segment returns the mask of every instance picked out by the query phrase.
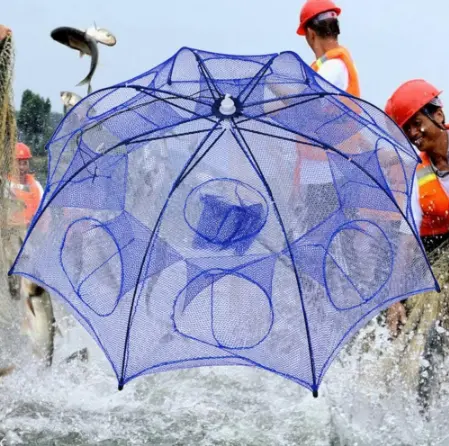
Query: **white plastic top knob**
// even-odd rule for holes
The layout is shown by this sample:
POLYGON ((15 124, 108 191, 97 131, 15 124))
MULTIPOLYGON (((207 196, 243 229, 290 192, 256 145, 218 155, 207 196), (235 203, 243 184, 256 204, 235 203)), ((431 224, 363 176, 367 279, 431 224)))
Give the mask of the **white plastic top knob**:
POLYGON ((225 94, 225 97, 222 101, 219 109, 220 113, 227 116, 232 115, 236 112, 236 108, 234 102, 229 94, 225 94))

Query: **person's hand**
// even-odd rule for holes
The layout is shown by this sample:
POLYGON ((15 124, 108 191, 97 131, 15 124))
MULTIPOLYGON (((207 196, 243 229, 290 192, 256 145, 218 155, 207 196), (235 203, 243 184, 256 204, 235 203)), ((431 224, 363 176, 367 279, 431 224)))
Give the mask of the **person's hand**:
POLYGON ((6 38, 6 37, 12 33, 11 29, 5 26, 0 24, 0 41, 6 38))
POLYGON ((397 336, 399 329, 400 325, 405 324, 407 319, 406 316, 406 312, 405 308, 403 304, 398 302, 388 308, 387 313, 387 323, 390 330, 393 336, 397 336))

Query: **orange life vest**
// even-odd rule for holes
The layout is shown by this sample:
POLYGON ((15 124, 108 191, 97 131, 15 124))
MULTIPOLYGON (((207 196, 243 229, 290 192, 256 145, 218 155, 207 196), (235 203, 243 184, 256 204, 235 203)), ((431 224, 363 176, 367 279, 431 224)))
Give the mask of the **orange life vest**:
POLYGON ((429 158, 426 154, 421 152, 420 155, 422 163, 418 165, 416 173, 419 187, 419 199, 421 208, 423 213, 423 217, 420 232, 420 236, 432 236, 445 234, 449 232, 449 198, 444 188, 441 184, 432 166, 429 158))
MULTIPOLYGON (((311 64, 311 68, 318 73, 319 68, 328 60, 333 59, 341 59, 345 65, 348 71, 348 85, 346 92, 356 97, 360 97, 360 92, 358 72, 352 59, 347 49, 339 45, 339 47, 328 51, 321 57, 311 64)), ((297 160, 293 176, 294 187, 296 190, 299 185, 302 166, 302 160, 306 159, 311 160, 321 161, 325 162, 327 159, 327 155, 324 150, 320 152, 316 150, 310 150, 310 147, 301 147, 300 143, 296 146, 297 154, 297 160)), ((341 97, 338 99, 356 113, 360 113, 361 111, 360 107, 351 98, 341 97)), ((363 139, 359 134, 355 134, 351 138, 363 140, 363 139)))
POLYGON ((340 59, 345 65, 348 71, 348 86, 346 92, 356 97, 360 97, 360 89, 358 73, 354 63, 347 49, 341 46, 337 47, 328 51, 322 56, 314 62, 312 63, 311 68, 317 72, 322 65, 328 60, 335 59, 340 59))
POLYGON ((17 178, 8 175, 9 189, 13 199, 20 201, 24 204, 24 209, 15 212, 10 216, 9 223, 12 225, 29 225, 39 206, 42 195, 42 188, 38 181, 30 174, 25 175, 25 184, 20 183, 17 178))

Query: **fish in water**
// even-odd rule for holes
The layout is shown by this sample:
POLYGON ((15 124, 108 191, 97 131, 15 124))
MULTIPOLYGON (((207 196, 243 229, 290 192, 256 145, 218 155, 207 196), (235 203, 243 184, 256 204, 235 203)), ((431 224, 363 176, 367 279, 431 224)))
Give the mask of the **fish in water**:
POLYGON ((23 276, 21 279, 21 295, 25 302, 25 317, 22 329, 30 337, 33 347, 33 352, 41 358, 43 358, 47 366, 51 366, 53 360, 54 344, 54 339, 56 328, 51 298, 48 292, 43 288, 23 276))
MULTIPOLYGON (((84 363, 88 361, 89 357, 88 348, 84 348, 77 351, 76 351, 65 359, 64 362, 65 364, 69 364, 76 361, 84 362, 84 363)), ((0 378, 7 376, 13 373, 16 369, 17 368, 13 365, 5 367, 0 367, 0 378)), ((1 441, 0 444, 1 446, 1 441)))
POLYGON ((87 75, 77 86, 88 84, 88 94, 92 93, 91 81, 98 65, 99 54, 97 42, 110 46, 115 45, 116 39, 111 33, 103 28, 98 28, 94 26, 85 31, 70 27, 58 27, 51 32, 51 37, 56 41, 71 48, 79 51, 81 57, 85 54, 91 56, 91 63, 89 72, 87 75))
MULTIPOLYGON (((69 364, 76 361, 84 362, 84 363, 88 361, 89 357, 88 349, 87 348, 83 348, 73 353, 64 360, 64 364, 69 364)), ((0 367, 0 378, 7 376, 13 373, 16 369, 17 368, 13 365, 5 367, 0 367)), ((1 441, 0 444, 1 446, 1 441)))
POLYGON ((78 360, 82 362, 87 362, 89 357, 88 351, 87 347, 77 351, 72 354, 66 358, 64 362, 68 364, 74 361, 78 360))
POLYGON ((420 365, 420 377, 418 385, 418 401, 421 407, 421 412, 428 416, 428 410, 432 401, 439 393, 441 386, 444 381, 444 361, 447 357, 448 349, 448 344, 445 330, 440 326, 439 321, 434 321, 429 330, 425 341, 424 348, 420 365))
POLYGON ((72 92, 66 91, 61 91, 60 96, 64 106, 64 114, 65 114, 83 98, 77 94, 72 92))

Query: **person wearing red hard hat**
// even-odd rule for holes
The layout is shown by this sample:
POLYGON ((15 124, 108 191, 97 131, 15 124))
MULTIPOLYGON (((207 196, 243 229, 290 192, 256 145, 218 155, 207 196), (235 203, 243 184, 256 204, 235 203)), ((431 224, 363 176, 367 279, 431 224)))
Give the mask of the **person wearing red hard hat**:
POLYGON ((311 65, 312 69, 332 84, 354 96, 360 97, 360 89, 358 73, 354 63, 348 50, 339 44, 338 39, 340 32, 338 18, 342 10, 330 0, 307 0, 300 12, 300 22, 297 30, 297 34, 306 38, 308 44, 314 53, 316 58, 315 62, 311 65))
MULTIPOLYGON (((449 127, 445 122, 445 118, 442 101, 438 98, 442 91, 423 79, 414 79, 401 84, 388 100, 385 109, 385 113, 390 116, 397 125, 402 128, 407 137, 417 150, 422 161, 416 169, 414 189, 418 192, 412 195, 412 214, 421 237, 425 250, 429 253, 436 249, 449 238, 449 127)), ((405 310, 401 303, 396 303, 388 309, 388 316, 392 330, 397 330, 397 324, 399 319, 405 320, 405 310)))
MULTIPOLYGON (((315 54, 316 60, 310 67, 326 80, 340 89, 356 97, 360 97, 360 91, 357 71, 348 51, 338 44, 339 27, 338 18, 342 10, 330 0, 307 0, 301 9, 299 26, 296 33, 305 37, 307 42, 315 54)), ((317 197, 331 196, 336 193, 330 164, 326 151, 313 150, 298 143, 296 164, 294 169, 291 193, 291 204, 298 213, 298 220, 303 215, 310 219, 316 209, 317 197), (313 176, 303 173, 309 171, 315 172, 313 176), (304 206, 308 206, 305 213, 304 206)), ((358 114, 359 110, 355 102, 340 95, 338 99, 358 114)), ((289 92, 284 86, 284 91, 271 87, 275 94, 280 97, 299 93, 292 88, 289 92)), ((322 122, 317 118, 316 129, 321 128, 322 122)), ((329 103, 330 111, 334 107, 333 103, 329 103)), ((322 110, 325 115, 327 105, 322 110)), ((288 106, 288 102, 283 103, 288 106)))
POLYGON ((18 166, 18 175, 8 175, 8 189, 11 198, 17 200, 23 205, 23 209, 17 211, 11 214, 9 221, 9 226, 28 226, 37 210, 43 195, 43 188, 39 182, 30 171, 29 161, 32 157, 31 150, 26 144, 20 142, 16 144, 15 153, 15 158, 18 166))
MULTIPOLYGON (((41 185, 30 172, 29 160, 32 158, 31 150, 26 144, 19 142, 15 148, 15 158, 17 165, 14 173, 8 175, 6 186, 6 196, 11 202, 11 208, 8 214, 7 224, 7 228, 10 232, 9 236, 11 240, 17 238, 22 244, 22 233, 28 227, 38 208, 43 195, 43 190, 41 185)), ((10 294, 13 299, 20 299, 20 280, 18 276, 8 276, 8 282, 10 294)), ((13 258, 8 260, 12 262, 13 258)))
POLYGON ((442 242, 449 238, 449 142, 448 131, 449 127, 445 123, 445 116, 443 110, 443 105, 439 97, 441 91, 423 79, 414 79, 401 85, 388 100, 385 111, 404 131, 409 140, 417 149, 422 160, 417 169, 416 178, 419 192, 416 198, 416 202, 412 203, 415 221, 419 230, 425 248, 429 252, 436 248, 442 242))

